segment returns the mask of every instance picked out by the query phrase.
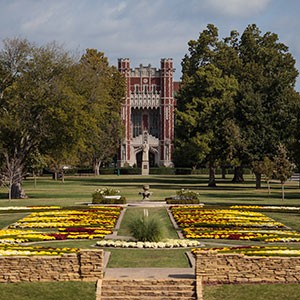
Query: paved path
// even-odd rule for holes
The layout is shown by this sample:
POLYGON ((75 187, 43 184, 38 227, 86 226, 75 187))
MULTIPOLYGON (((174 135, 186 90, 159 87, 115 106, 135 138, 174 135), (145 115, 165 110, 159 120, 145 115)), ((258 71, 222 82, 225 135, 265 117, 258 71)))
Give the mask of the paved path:
POLYGON ((137 279, 154 279, 177 278, 195 278, 194 268, 106 268, 105 271, 104 278, 117 279, 124 279, 128 278, 137 279))
MULTIPOLYGON (((189 260, 192 267, 188 268, 106 268, 110 256, 110 252, 105 252, 104 263, 105 268, 104 273, 104 278, 119 279, 124 279, 128 278, 135 279, 154 279, 177 278, 189 278, 187 279, 195 278, 194 259, 192 255, 188 255, 189 260)), ((164 202, 149 202, 144 201, 136 203, 128 203, 128 206, 144 207, 148 207, 169 206, 164 202)), ((114 231, 113 234, 106 236, 106 239, 128 239, 129 237, 118 236, 117 232, 124 216, 125 210, 123 210, 119 218, 114 231)), ((177 225, 171 216, 170 218, 176 230, 177 225)))

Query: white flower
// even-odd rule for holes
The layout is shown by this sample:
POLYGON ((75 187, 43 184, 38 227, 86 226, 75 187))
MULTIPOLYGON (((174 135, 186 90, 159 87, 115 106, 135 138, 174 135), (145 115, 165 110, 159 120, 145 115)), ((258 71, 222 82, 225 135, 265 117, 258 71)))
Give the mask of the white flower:
POLYGON ((142 242, 137 242, 136 246, 138 247, 136 248, 143 248, 144 247, 144 243, 142 242))

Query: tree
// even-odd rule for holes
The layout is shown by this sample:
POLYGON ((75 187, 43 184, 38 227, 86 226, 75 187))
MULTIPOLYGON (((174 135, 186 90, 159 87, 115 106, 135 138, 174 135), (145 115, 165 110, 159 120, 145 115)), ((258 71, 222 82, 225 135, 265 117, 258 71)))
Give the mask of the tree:
MULTIPOLYGON (((185 56, 182 62, 182 68, 183 72, 181 90, 179 94, 177 116, 178 122, 177 151, 183 152, 183 146, 191 144, 192 152, 205 151, 195 156, 195 160, 202 158, 201 164, 208 163, 212 170, 218 159, 222 165, 229 163, 235 167, 234 183, 243 181, 243 166, 255 166, 255 162, 261 162, 266 157, 274 157, 278 143, 290 145, 292 135, 295 131, 295 122, 290 121, 295 119, 294 100, 294 91, 295 83, 298 72, 295 67, 295 60, 288 51, 288 47, 279 42, 276 34, 268 32, 262 35, 257 25, 249 25, 240 37, 238 32, 232 31, 229 37, 219 40, 217 27, 209 24, 196 41, 189 41, 189 55, 185 56), (198 148, 194 141, 197 136, 198 148), (226 80, 228 85, 223 85, 226 80), (214 69, 222 73, 212 71, 214 69)), ((255 171, 257 188, 260 187, 261 174, 257 167, 255 171)))
POLYGON ((295 167, 293 163, 290 162, 288 158, 286 149, 284 145, 283 144, 279 144, 277 149, 277 154, 274 158, 274 172, 275 178, 279 180, 281 184, 282 188, 282 199, 283 201, 285 197, 284 190, 284 186, 286 182, 292 175, 295 167))
POLYGON ((100 167, 103 162, 110 162, 116 153, 119 146, 119 142, 122 136, 122 124, 120 114, 122 101, 125 99, 125 82, 123 77, 115 67, 109 66, 108 60, 103 53, 93 49, 87 49, 85 54, 81 57, 80 62, 76 67, 75 71, 74 88, 81 97, 84 98, 87 104, 85 108, 90 117, 90 119, 81 150, 81 156, 83 160, 87 160, 92 163, 95 175, 99 175, 99 171, 100 167))
POLYGON ((201 33, 198 41, 189 41, 190 49, 189 47, 190 55, 186 55, 182 63, 183 69, 183 79, 178 98, 176 114, 176 151, 182 153, 188 146, 194 155, 192 158, 196 164, 207 163, 209 167, 209 186, 216 186, 215 169, 219 160, 226 161, 233 150, 230 138, 233 134, 237 133, 233 120, 234 108, 233 97, 236 93, 238 88, 237 82, 233 76, 228 76, 222 69, 218 68, 218 60, 224 61, 226 57, 228 48, 225 48, 223 43, 218 42, 218 35, 216 27, 209 25, 207 29, 201 33), (218 58, 215 53, 219 51, 218 58))
POLYGON ((274 174, 274 170, 275 166, 273 161, 268 157, 264 157, 263 161, 256 161, 252 163, 252 168, 255 174, 257 173, 256 178, 258 181, 256 184, 256 188, 261 188, 261 179, 259 175, 263 174, 266 180, 268 189, 268 193, 270 196, 270 181, 272 178, 274 174))
POLYGON ((1 81, 0 140, 0 159, 3 163, 2 172, 10 183, 9 198, 16 198, 24 197, 22 190, 22 180, 30 164, 31 154, 38 152, 42 155, 68 148, 70 151, 79 142, 82 131, 81 121, 84 117, 82 107, 83 102, 69 89, 65 78, 74 62, 68 53, 55 43, 40 47, 30 44, 27 40, 13 39, 4 41, 4 48, 0 53, 0 69, 3 76, 1 81))
MULTIPOLYGON (((300 94, 293 90, 290 97, 293 104, 290 108, 289 119, 292 129, 292 133, 290 134, 290 138, 288 144, 288 148, 290 151, 292 159, 295 164, 298 171, 299 173, 300 167, 300 94)), ((299 180, 299 188, 300 186, 300 178, 299 180)))
MULTIPOLYGON (((242 34, 238 47, 239 55, 241 63, 240 68, 236 69, 234 73, 239 82, 240 86, 239 92, 236 98, 236 121, 241 131, 242 139, 246 142, 242 160, 244 164, 249 165, 256 161, 262 161, 265 156, 271 157, 275 155, 279 143, 287 144, 291 134, 290 112, 291 102, 290 94, 294 88, 295 82, 298 72, 295 67, 295 60, 288 51, 288 47, 278 41, 278 35, 268 32, 263 35, 256 25, 249 25, 242 34)), ((259 188, 260 184, 261 173, 256 171, 256 187, 259 188)))

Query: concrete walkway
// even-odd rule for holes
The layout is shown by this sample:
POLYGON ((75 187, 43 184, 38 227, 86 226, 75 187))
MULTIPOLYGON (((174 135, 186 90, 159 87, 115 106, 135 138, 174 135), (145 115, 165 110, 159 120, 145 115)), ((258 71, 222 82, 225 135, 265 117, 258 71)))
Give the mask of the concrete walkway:
MULTIPOLYGON (((187 254, 191 267, 189 268, 106 268, 109 260, 110 254, 109 252, 105 252, 104 261, 104 278, 115 279, 155 279, 178 278, 195 279, 194 258, 191 254, 187 254)), ((170 206, 163 202, 149 202, 144 201, 136 203, 130 203, 126 206, 145 207, 153 207, 170 206)), ((118 236, 117 233, 125 213, 125 208, 121 214, 116 225, 115 230, 111 235, 107 235, 105 239, 127 239, 131 237, 118 236)), ((169 215, 171 221, 175 229, 178 230, 176 222, 173 219, 171 215, 169 215)))
POLYGON ((195 273, 193 268, 106 268, 105 271, 104 278, 117 279, 160 279, 171 278, 184 279, 182 278, 191 279, 195 279, 195 273))

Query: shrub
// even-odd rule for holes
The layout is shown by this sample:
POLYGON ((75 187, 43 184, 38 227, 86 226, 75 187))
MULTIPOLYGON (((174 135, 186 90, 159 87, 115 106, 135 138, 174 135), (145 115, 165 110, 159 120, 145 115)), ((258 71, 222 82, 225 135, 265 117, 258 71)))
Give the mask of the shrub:
POLYGON ((150 174, 153 175, 175 175, 175 171, 177 171, 173 168, 163 167, 157 167, 155 168, 150 168, 150 174))
POLYGON ((126 202, 126 198, 120 195, 120 191, 111 188, 103 187, 105 188, 97 189, 92 195, 92 203, 95 204, 125 204, 126 202))
POLYGON ((122 196, 119 198, 111 198, 95 199, 93 197, 92 203, 95 204, 126 204, 126 197, 122 196))
POLYGON ((200 199, 177 199, 174 197, 169 197, 171 198, 166 198, 165 200, 167 204, 200 204, 200 199))
POLYGON ((177 168, 175 172, 176 175, 188 175, 192 174, 192 169, 190 168, 177 168))
POLYGON ((176 196, 175 197, 171 197, 165 198, 166 203, 169 204, 199 204, 200 202, 200 197, 199 193, 194 192, 189 190, 185 190, 183 189, 176 192, 176 196))
POLYGON ((142 216, 144 217, 137 218, 133 220, 132 221, 129 225, 130 231, 133 237, 137 239, 138 241, 147 242, 159 242, 162 237, 162 232, 161 227, 157 219, 151 218, 147 216, 142 216))

